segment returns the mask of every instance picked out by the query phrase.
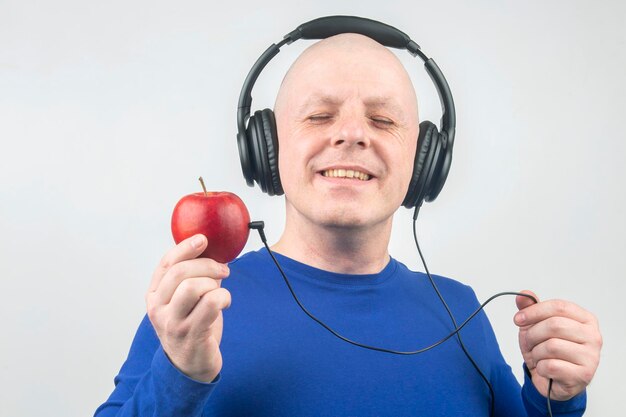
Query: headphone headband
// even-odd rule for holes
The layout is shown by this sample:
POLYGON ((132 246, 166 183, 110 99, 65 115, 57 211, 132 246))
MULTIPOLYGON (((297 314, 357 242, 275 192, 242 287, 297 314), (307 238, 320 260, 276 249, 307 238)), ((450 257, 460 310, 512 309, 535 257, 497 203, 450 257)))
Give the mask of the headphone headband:
POLYGON ((385 46, 400 49, 407 49, 414 56, 418 54, 420 47, 416 43, 412 41, 408 35, 392 26, 374 20, 352 16, 326 16, 310 21, 301 25, 296 29, 285 36, 288 44, 299 39, 324 39, 342 33, 357 33, 371 38, 385 46))

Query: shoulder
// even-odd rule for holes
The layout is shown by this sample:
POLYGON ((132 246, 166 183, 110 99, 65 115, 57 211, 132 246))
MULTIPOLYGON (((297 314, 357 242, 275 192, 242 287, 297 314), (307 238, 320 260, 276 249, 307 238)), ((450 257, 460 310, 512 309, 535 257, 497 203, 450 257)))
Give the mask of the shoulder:
POLYGON ((263 248, 255 250, 250 251, 243 254, 228 264, 231 274, 239 274, 246 275, 251 274, 256 275, 271 270, 272 272, 276 268, 270 257, 263 248))
POLYGON ((250 267, 248 266, 261 263, 264 261, 264 257, 262 254, 261 250, 257 250, 253 251, 250 251, 243 254, 238 257, 232 261, 228 264, 229 268, 237 268, 235 269, 250 267))
POLYGON ((453 304, 458 304, 473 307, 479 305, 476 295, 472 287, 454 278, 431 273, 429 277, 425 272, 413 271, 401 262, 394 260, 398 265, 398 273, 402 279, 421 282, 424 287, 429 288, 434 287, 429 278, 431 277, 435 287, 439 290, 446 301, 453 304))

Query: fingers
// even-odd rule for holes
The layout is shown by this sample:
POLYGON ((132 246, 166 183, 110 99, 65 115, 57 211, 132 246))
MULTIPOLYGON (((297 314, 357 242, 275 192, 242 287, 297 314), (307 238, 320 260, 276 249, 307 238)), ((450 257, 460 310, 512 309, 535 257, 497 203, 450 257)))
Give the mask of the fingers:
POLYGON ((172 318, 176 320, 181 320, 187 317, 201 299, 208 293, 220 287, 220 282, 214 279, 206 277, 199 277, 195 278, 188 278, 182 281, 175 291, 168 306, 171 313, 172 318))
POLYGON ((520 346, 523 353, 530 352, 525 357, 530 368, 543 359, 559 359, 569 361, 582 366, 596 366, 599 361, 599 354, 602 344, 602 338, 596 324, 584 323, 568 318, 555 316, 531 326, 520 329, 520 346))
POLYGON ((584 343, 588 337, 588 332, 586 326, 578 321, 563 317, 552 317, 530 327, 525 328, 520 331, 525 345, 525 350, 530 351, 536 346, 551 338, 556 338, 578 343, 584 343))
POLYGON ((170 268, 163 277, 153 294, 153 302, 163 305, 169 303, 177 289, 187 280, 191 278, 211 278, 215 280, 220 280, 226 278, 229 273, 228 267, 213 260, 208 258, 198 258, 177 263, 170 268))
POLYGON ((527 363, 528 368, 532 370, 542 361, 556 359, 580 366, 587 366, 590 362, 587 354, 588 349, 582 344, 572 342, 567 340, 555 338, 551 338, 533 347, 532 351, 528 358, 527 363))
POLYGON ((590 313, 579 306, 573 303, 561 300, 549 300, 528 306, 518 312, 514 318, 515 324, 519 326, 528 326, 538 323, 551 317, 565 317, 583 323, 595 323, 595 317, 590 313))
POLYGON ((154 271, 149 289, 149 292, 156 290, 160 283, 163 277, 172 266, 182 261, 197 258, 204 250, 207 244, 207 240, 205 236, 201 234, 198 234, 184 240, 170 250, 164 255, 155 271, 154 271))
POLYGON ((535 300, 525 296, 519 296, 519 294, 516 298, 516 303, 518 310, 521 310, 534 304, 539 301, 539 299, 537 295, 533 292, 529 290, 524 290, 520 292, 526 294, 527 294, 533 297, 535 300))
POLYGON ((222 311, 230 306, 231 302, 231 295, 229 291, 223 288, 219 288, 205 294, 199 301, 193 310, 189 315, 189 319, 197 323, 213 323, 222 311))
MULTIPOLYGON (((217 323, 217 319, 221 317, 221 312, 230 306, 231 302, 231 295, 229 291, 223 288, 216 288, 203 293, 191 308, 187 315, 182 312, 192 304, 187 301, 192 298, 186 296, 178 297, 175 295, 172 302, 166 308, 165 314, 172 320, 168 322, 167 336, 172 338, 179 339, 190 338, 195 340, 198 339, 198 335, 211 335, 216 338, 218 345, 221 338, 221 320, 217 323), (182 309, 180 305, 175 305, 179 300, 183 300, 187 307, 182 309)), ((199 292, 204 284, 201 279, 197 279, 195 285, 190 286, 199 292)), ((204 283, 215 282, 215 281, 207 278, 204 283)))
MULTIPOLYGON (((564 397, 560 400, 568 399, 582 391, 591 381, 593 377, 595 369, 591 370, 587 367, 575 364, 568 361, 557 359, 540 360, 534 370, 542 377, 548 379, 552 379, 555 381, 569 381, 558 388, 567 393, 566 395, 560 394, 564 397)), ((554 397, 554 399, 559 399, 554 397)))

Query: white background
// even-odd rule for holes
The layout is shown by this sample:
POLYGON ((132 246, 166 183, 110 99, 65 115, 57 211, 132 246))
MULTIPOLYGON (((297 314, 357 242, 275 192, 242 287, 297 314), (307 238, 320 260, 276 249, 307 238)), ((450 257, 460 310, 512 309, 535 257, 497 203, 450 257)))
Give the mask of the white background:
MULTIPOLYGON (((198 176, 203 175, 210 189, 235 191, 246 203, 254 219, 264 219, 269 240, 275 241, 283 228, 283 200, 246 186, 241 174, 235 138, 237 97, 246 72, 264 49, 303 22, 328 14, 351 14, 377 19, 404 30, 438 63, 450 83, 457 107, 458 130, 452 171, 440 198, 423 208, 417 228, 431 271, 472 284, 480 300, 503 290, 533 289, 543 298, 568 298, 598 315, 605 341, 600 368, 589 390, 588 416, 618 416, 626 389, 624 310, 626 148, 624 130, 626 8, 623 1, 355 1, 277 2, 34 1, 0 0, 0 375, 0 416, 86 416, 107 398, 145 309, 143 296, 157 260, 172 244, 169 223, 172 208, 182 195, 199 191, 198 176)), ((504 298, 487 307, 505 356, 520 377, 521 361, 512 316, 516 310, 513 298, 504 298)), ((284 49, 262 75, 254 92, 253 109, 271 107, 282 76, 296 55, 310 43, 302 41, 284 49)), ((421 270, 410 232, 410 211, 401 208, 396 217, 390 250, 393 256, 413 268, 421 270)), ((419 61, 401 51, 400 55, 414 77, 423 119, 439 121, 438 99, 419 61)), ((262 245, 253 234, 246 250, 262 245)))

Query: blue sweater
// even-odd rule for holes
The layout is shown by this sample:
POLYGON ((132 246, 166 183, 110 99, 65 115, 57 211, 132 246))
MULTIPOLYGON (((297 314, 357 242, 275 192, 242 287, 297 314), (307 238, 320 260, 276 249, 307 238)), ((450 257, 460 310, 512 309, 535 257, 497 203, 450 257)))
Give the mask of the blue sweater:
MULTIPOLYGON (((231 274, 222 284, 232 293, 232 306, 224 312, 224 328, 221 346, 223 365, 220 375, 211 384, 194 381, 177 370, 166 357, 148 317, 141 322, 127 358, 115 380, 115 388, 109 399, 96 410, 96 417, 123 416, 334 416, 489 416, 489 390, 463 353, 456 339, 452 338, 435 348, 419 355, 403 356, 367 350, 341 341, 308 317, 299 309, 267 252, 263 249, 244 255, 230 264, 231 274)), ((334 273, 314 268, 278 254, 278 259, 302 303, 313 314, 344 336, 362 343, 402 351, 415 350, 429 345, 451 332, 452 325, 450 319, 424 274, 411 271, 393 258, 379 274, 353 275, 334 273)), ((495 394, 495 416, 547 416, 545 398, 538 393, 527 375, 522 389, 502 357, 490 323, 482 311, 461 333, 466 347, 492 384, 495 394)), ((479 304, 472 289, 453 280, 434 276, 439 288, 459 323, 471 314, 479 304)), ((555 416, 582 416, 586 403, 586 393, 567 401, 553 401, 552 409, 555 416)))

